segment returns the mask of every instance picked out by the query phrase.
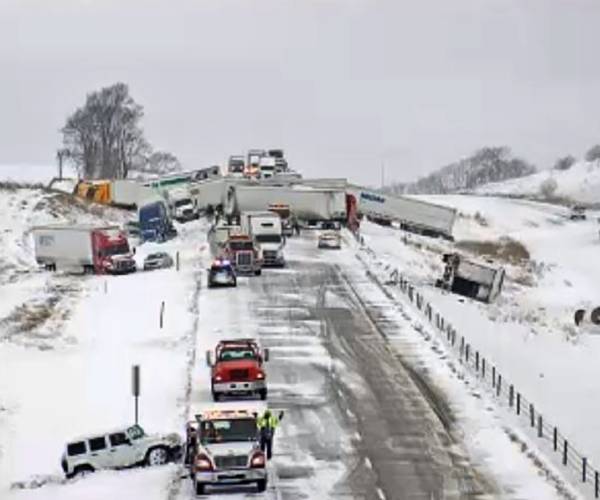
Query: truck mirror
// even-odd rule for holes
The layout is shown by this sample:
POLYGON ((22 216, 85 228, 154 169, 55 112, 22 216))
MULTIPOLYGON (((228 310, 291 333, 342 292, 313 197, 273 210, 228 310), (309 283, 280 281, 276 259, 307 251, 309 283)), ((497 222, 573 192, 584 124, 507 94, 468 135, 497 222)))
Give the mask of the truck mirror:
POLYGON ((268 348, 266 348, 264 349, 263 358, 265 362, 267 362, 269 361, 270 353, 268 348))
POLYGON ((207 366, 212 367, 213 365, 212 358, 212 354, 210 350, 207 350, 206 353, 206 360, 207 366))

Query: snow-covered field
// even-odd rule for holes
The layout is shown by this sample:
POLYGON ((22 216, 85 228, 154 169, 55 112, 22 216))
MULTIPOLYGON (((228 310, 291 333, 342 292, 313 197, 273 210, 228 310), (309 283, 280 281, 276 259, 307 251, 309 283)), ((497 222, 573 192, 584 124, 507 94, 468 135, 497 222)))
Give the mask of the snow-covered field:
POLYGON ((587 162, 583 161, 575 164, 569 169, 564 171, 549 170, 539 172, 535 174, 521 178, 508 180, 503 182, 487 184, 476 189, 475 192, 479 194, 496 194, 509 195, 540 196, 540 190, 542 183, 548 179, 552 179, 556 181, 557 188, 554 195, 558 197, 569 199, 578 202, 596 204, 600 203, 600 162, 587 162))
POLYGON ((454 232, 458 246, 463 241, 498 241, 502 236, 521 242, 530 254, 530 259, 522 262, 500 262, 506 266, 508 278, 502 294, 494 304, 486 305, 443 292, 433 286, 434 280, 442 275, 441 253, 452 249, 451 244, 379 227, 368 223, 363 225, 362 233, 367 243, 378 255, 405 274, 423 290, 426 296, 469 341, 514 382, 518 389, 560 428, 578 450, 584 452, 596 464, 600 464, 600 425, 597 418, 600 402, 595 396, 600 375, 600 335, 579 331, 573 326, 574 309, 600 305, 600 267, 594 264, 600 250, 600 243, 595 215, 586 221, 568 221, 564 208, 526 201, 484 197, 458 196, 432 196, 423 198, 459 208, 460 213, 454 232))

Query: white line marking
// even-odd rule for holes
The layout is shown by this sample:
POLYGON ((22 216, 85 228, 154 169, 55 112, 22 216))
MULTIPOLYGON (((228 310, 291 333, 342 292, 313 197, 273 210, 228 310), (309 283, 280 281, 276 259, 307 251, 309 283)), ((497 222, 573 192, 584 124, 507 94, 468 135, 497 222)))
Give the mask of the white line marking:
POLYGON ((361 441, 362 439, 361 435, 357 432, 354 433, 354 437, 357 441, 361 441))
POLYGON ((378 495, 381 500, 386 500, 386 497, 382 489, 378 487, 376 490, 376 491, 378 495))
POLYGON ((373 469, 373 467, 372 463, 368 457, 365 457, 364 459, 366 467, 370 468, 368 469, 373 469))
POLYGON ((351 418, 355 418, 355 415, 351 410, 347 409, 346 410, 347 415, 351 418))

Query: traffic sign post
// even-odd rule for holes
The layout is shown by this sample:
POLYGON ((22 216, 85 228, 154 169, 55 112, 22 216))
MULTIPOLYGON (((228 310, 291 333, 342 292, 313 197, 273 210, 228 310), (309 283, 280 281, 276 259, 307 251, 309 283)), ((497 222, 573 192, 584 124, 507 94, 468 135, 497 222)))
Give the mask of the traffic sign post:
POLYGON ((132 394, 134 397, 134 403, 135 423, 137 426, 139 419, 139 407, 138 405, 141 386, 140 388, 140 366, 135 364, 132 368, 132 394))

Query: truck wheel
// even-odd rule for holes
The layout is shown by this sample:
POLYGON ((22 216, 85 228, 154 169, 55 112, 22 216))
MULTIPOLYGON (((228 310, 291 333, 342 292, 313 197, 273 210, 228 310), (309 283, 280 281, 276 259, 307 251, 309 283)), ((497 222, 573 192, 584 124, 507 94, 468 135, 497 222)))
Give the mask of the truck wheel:
POLYGON ((196 481, 195 486, 196 495, 204 495, 206 491, 206 485, 205 483, 197 482, 196 481))
POLYGON ((257 490, 258 492, 262 492, 266 491, 267 485, 267 479, 264 479, 257 481, 257 490))
POLYGON ((267 395, 268 395, 267 389, 263 389, 259 391, 259 395, 260 399, 264 401, 265 400, 267 399, 267 395))
POLYGON ((260 276, 262 273, 262 269, 259 269, 255 271, 255 275, 258 276, 260 276))
POLYGON ((162 447, 156 447, 149 450, 146 455, 145 464, 148 466, 154 466, 163 465, 167 463, 168 459, 168 452, 166 448, 162 447))
POLYGON ((94 468, 90 465, 82 465, 75 467, 75 468, 71 476, 72 477, 84 477, 94 472, 94 468))
POLYGON ((213 391, 212 394, 213 399, 215 402, 219 402, 220 401, 222 397, 220 393, 216 392, 213 391))

